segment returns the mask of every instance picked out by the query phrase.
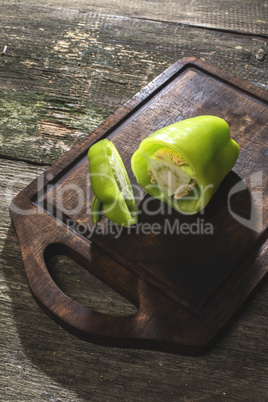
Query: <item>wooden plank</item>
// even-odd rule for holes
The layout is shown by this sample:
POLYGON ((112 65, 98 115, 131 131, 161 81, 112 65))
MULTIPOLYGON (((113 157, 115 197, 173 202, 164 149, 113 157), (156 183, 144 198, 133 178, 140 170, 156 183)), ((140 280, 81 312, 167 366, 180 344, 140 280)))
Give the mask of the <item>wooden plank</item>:
POLYGON ((15 0, 5 0, 1 3, 15 6, 19 13, 25 8, 38 9, 45 9, 49 12, 56 8, 65 12, 67 9, 74 13, 99 13, 109 15, 114 15, 156 21, 162 21, 216 29, 220 30, 242 32, 248 34, 262 35, 267 37, 267 27, 268 11, 264 0, 237 0, 239 1, 226 0, 224 3, 220 0, 209 0, 205 1, 199 0, 192 1, 182 0, 167 0, 163 9, 163 3, 159 0, 146 1, 138 0, 131 0, 127 1, 121 0, 62 0, 58 1, 56 6, 54 0, 43 0, 42 4, 38 4, 33 0, 28 0, 27 3, 20 4, 15 0))
POLYGON ((266 70, 267 66, 265 39, 212 31, 166 23, 160 23, 143 20, 76 12, 72 9, 62 11, 61 7, 38 7, 28 2, 24 4, 8 5, 4 3, 0 18, 2 22, 1 43, 7 45, 6 53, 0 60, 0 128, 1 156, 25 160, 40 164, 50 164, 99 124, 117 108, 170 65, 182 57, 187 56, 201 57, 263 88, 267 88, 266 70))
MULTIPOLYGON (((60 328, 39 309, 31 295, 24 275, 20 253, 14 230, 10 225, 10 220, 7 208, 9 189, 13 187, 15 193, 21 190, 25 184, 41 173, 44 168, 28 165, 22 162, 0 161, 2 176, 0 207, 2 222, 0 229, 1 268, 0 275, 0 301, 1 305, 0 326, 0 352, 1 356, 0 375, 0 387, 3 400, 21 401, 37 400, 47 400, 53 402, 59 399, 69 401, 101 400, 118 401, 118 395, 126 401, 158 401, 168 398, 174 400, 224 400, 228 399, 240 401, 265 400, 268 392, 267 371, 267 343, 263 349, 264 341, 267 336, 268 282, 264 284, 213 350, 207 354, 196 358, 149 351, 109 348, 92 344, 79 340, 60 328), (22 181, 21 176, 27 179, 22 181)), ((102 302, 105 292, 90 287, 91 302, 103 309, 110 303, 109 298, 102 302)), ((65 286, 71 288, 73 280, 65 274, 65 286)), ((66 271, 73 269, 71 261, 66 264, 66 271)), ((73 296, 79 296, 75 290, 73 296)), ((122 311, 127 308, 122 304, 122 311)))

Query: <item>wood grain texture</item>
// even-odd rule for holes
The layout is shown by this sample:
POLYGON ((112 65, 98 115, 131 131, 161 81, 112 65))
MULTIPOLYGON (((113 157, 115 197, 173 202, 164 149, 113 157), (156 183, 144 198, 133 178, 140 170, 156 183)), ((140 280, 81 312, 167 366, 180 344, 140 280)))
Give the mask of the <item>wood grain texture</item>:
POLYGON ((267 88, 267 42, 264 38, 211 31, 164 22, 157 22, 119 16, 76 11, 71 7, 63 12, 61 7, 36 5, 28 3, 4 4, 0 18, 2 24, 1 39, 3 46, 7 45, 5 56, 0 58, 0 119, 1 156, 20 159, 41 164, 50 164, 97 126, 114 111, 166 68, 180 58, 187 56, 199 57, 211 62, 241 78, 245 78, 263 88, 267 88))
MULTIPOLYGON (((166 0, 164 8, 160 0, 147 1, 137 0, 130 0, 127 2, 123 0, 62 0, 58 1, 56 6, 54 0, 44 0, 41 4, 37 4, 32 0, 27 0, 27 6, 32 10, 42 10, 49 12, 56 8, 64 12, 68 9, 73 13, 97 13, 120 16, 131 18, 138 18, 142 20, 161 21, 190 25, 227 31, 231 31, 267 36, 267 21, 268 15, 267 4, 262 0, 257 3, 253 0, 239 0, 235 2, 231 0, 226 0, 223 4, 221 0, 211 0, 205 1, 199 0, 192 1, 182 0, 166 0)), ((17 10, 23 10, 23 4, 15 0, 9 1, 5 0, 1 3, 15 6, 17 10)))
MULTIPOLYGON (((268 392, 267 374, 267 283, 262 286, 246 308, 211 352, 197 358, 170 355, 166 353, 116 349, 86 343, 68 334, 54 323, 38 308, 29 291, 23 270, 19 247, 8 214, 7 182, 15 180, 12 195, 22 189, 77 141, 164 69, 181 57, 192 55, 203 58, 263 88, 267 88, 267 44, 263 36, 267 31, 265 2, 249 0, 230 4, 215 1, 179 3, 181 7, 171 14, 154 2, 122 2, 66 0, 60 2, 3 0, 1 4, 0 52, 7 44, 6 56, 0 58, 0 81, 1 119, 8 117, 1 129, 1 155, 14 161, 1 160, 0 246, 1 250, 0 295, 1 310, 0 321, 0 393, 3 401, 98 401, 102 400, 117 401, 207 400, 266 401, 268 392), (165 18, 174 18, 175 13, 178 17, 178 24, 171 25, 163 23, 165 18), (200 25, 204 28, 182 27, 180 23, 200 25), (81 66, 82 55, 76 52, 76 47, 87 54, 81 66), (228 30, 243 31, 246 35, 230 34, 228 30), (34 126, 40 119, 45 121, 39 130, 34 126), (88 88, 94 88, 94 96, 90 95, 88 88), (251 38, 250 33, 263 35, 251 38), (29 163, 15 161, 24 158, 29 163), (212 34, 206 27, 216 29, 212 34), (133 13, 126 16, 127 9, 133 13), (83 98, 83 90, 88 93, 83 98), (45 164, 40 168, 36 164, 45 164)), ((83 298, 84 303, 94 303, 93 307, 109 311, 110 299, 105 299, 106 291, 90 289, 90 299, 83 298)), ((80 290, 66 274, 62 286, 70 290, 73 297, 81 300, 80 290)), ((130 306, 124 302, 117 312, 132 311, 130 306)), ((65 269, 72 271, 73 263, 70 259, 65 269)), ((57 275, 61 283, 63 266, 57 275)))

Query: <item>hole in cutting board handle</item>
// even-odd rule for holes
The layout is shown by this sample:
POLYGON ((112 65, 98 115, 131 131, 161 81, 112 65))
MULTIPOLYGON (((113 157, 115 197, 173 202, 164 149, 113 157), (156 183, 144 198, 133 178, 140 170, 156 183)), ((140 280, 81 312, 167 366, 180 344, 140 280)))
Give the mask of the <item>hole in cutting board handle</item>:
POLYGON ((115 316, 124 316, 126 317, 134 315, 137 311, 137 309, 132 303, 99 279, 68 255, 68 247, 60 244, 51 244, 44 250, 44 257, 47 268, 52 278, 57 285, 68 297, 82 305, 100 313, 109 314, 115 316))

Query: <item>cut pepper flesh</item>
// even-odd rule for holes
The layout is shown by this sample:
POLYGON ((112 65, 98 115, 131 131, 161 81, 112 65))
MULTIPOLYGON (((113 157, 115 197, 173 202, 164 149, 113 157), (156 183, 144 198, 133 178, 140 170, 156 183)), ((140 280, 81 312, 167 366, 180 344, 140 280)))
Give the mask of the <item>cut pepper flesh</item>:
POLYGON ((123 162, 114 144, 105 138, 91 146, 88 152, 88 157, 90 165, 90 179, 93 192, 98 202, 94 200, 92 204, 92 219, 94 224, 100 220, 100 205, 102 205, 103 211, 107 218, 118 225, 127 226, 137 223, 137 213, 133 191, 123 162))
POLYGON ((184 158, 183 158, 177 153, 171 149, 164 147, 155 152, 155 157, 148 158, 148 172, 151 177, 151 182, 152 184, 156 183, 168 196, 174 195, 175 200, 181 198, 189 194, 192 190, 196 183, 192 176, 192 171, 184 158))
POLYGON ((195 214, 204 208, 208 203, 224 178, 234 165, 239 155, 239 145, 230 138, 230 130, 228 124, 220 117, 205 115, 183 120, 161 129, 150 135, 142 141, 139 147, 133 155, 131 162, 133 172, 138 182, 144 190, 154 197, 167 203, 180 212, 188 214, 195 214))

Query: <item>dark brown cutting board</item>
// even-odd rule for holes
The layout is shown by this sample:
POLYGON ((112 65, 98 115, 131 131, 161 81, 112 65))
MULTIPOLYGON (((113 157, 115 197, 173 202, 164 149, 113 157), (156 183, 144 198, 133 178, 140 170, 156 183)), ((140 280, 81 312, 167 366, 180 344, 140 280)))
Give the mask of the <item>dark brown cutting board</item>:
POLYGON ((267 231, 267 191, 265 184, 266 153, 268 112, 267 103, 267 93, 208 64, 192 58, 188 58, 177 62, 164 72, 33 182, 13 200, 10 210, 19 240, 26 273, 30 288, 36 300, 54 319, 71 332, 88 340, 111 345, 160 349, 187 354, 197 354, 208 350, 225 328, 236 315, 267 273, 265 258, 267 231), (195 216, 187 216, 171 210, 164 204, 148 196, 137 187, 130 166, 131 156, 145 137, 160 128, 183 119, 204 114, 216 115, 225 119, 229 124, 232 137, 240 144, 241 152, 235 167, 227 176, 206 209, 195 216), (118 234, 118 227, 109 223, 105 218, 97 228, 93 228, 90 217, 90 205, 92 201, 88 169, 87 150, 94 142, 105 137, 113 141, 121 155, 135 190, 139 212, 139 224, 131 229, 122 229, 118 234), (65 253, 132 302, 137 306, 137 313, 128 317, 116 317, 96 312, 72 300, 61 291, 51 277, 46 266, 46 261, 51 255, 65 253))

